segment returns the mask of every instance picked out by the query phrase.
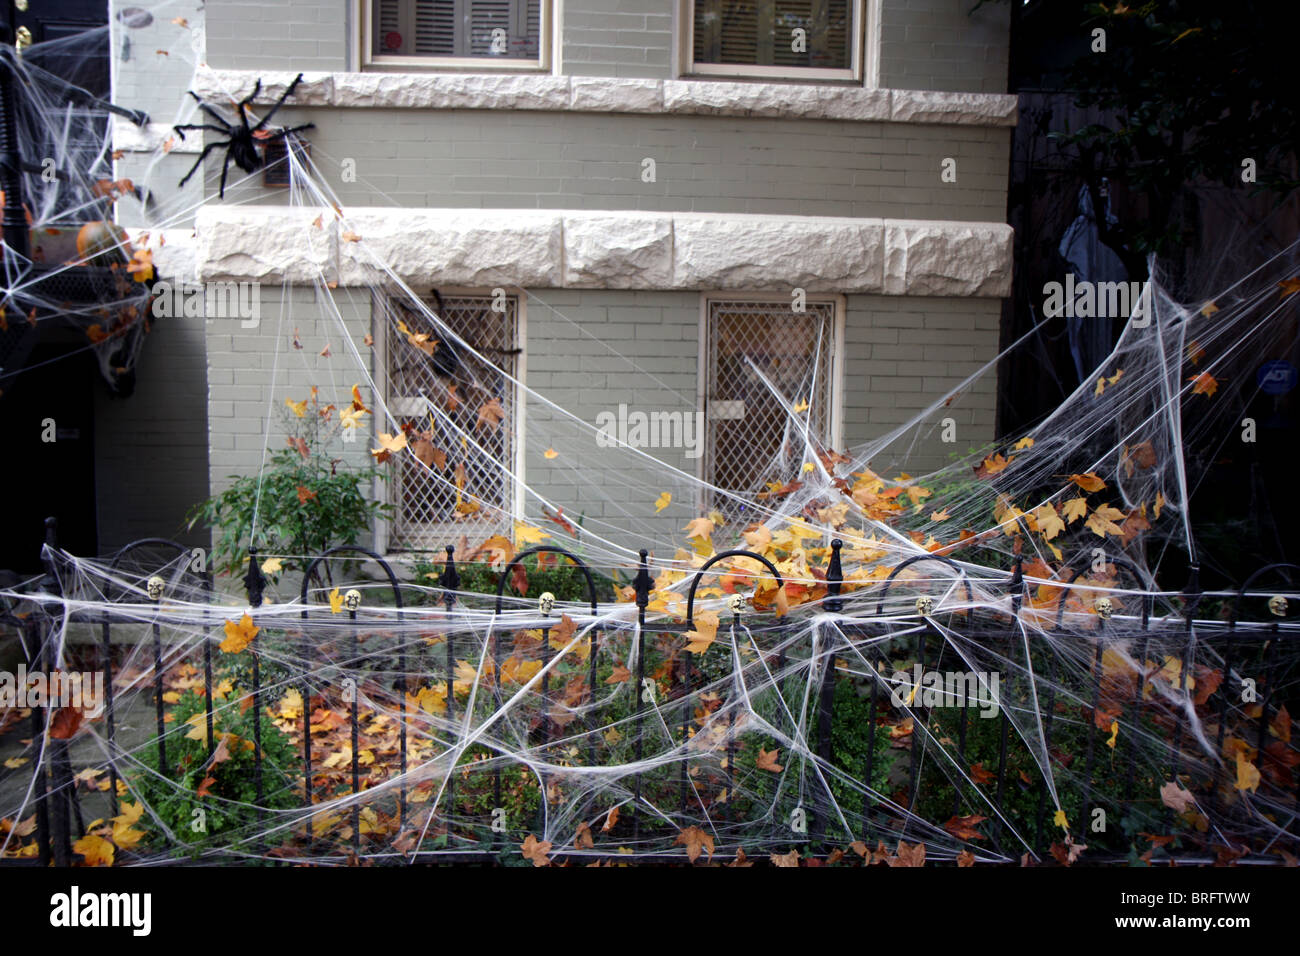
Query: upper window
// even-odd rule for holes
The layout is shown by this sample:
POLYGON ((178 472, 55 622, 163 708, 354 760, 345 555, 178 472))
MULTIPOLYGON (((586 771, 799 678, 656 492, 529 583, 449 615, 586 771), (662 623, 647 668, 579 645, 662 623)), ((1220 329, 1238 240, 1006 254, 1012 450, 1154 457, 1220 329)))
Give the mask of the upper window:
POLYGON ((690 29, 687 72, 720 75, 805 77, 811 79, 855 79, 860 77, 862 0, 687 0, 690 29))
POLYGON ((525 69, 546 67, 548 0, 362 0, 365 11, 363 46, 367 65, 379 67, 494 68, 525 69))

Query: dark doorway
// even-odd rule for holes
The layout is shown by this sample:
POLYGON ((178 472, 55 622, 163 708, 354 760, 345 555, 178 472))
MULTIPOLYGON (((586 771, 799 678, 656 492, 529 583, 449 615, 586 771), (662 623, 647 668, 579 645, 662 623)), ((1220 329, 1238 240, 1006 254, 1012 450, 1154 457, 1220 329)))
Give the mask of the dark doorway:
POLYGON ((102 98, 110 94, 109 45, 109 31, 107 27, 107 4, 100 0, 43 0, 38 3, 31 3, 26 11, 15 12, 16 27, 25 26, 31 33, 36 48, 24 55, 27 61, 102 98), (40 44, 50 44, 44 50, 40 44))
POLYGON ((8 381, 2 402, 12 456, 0 470, 0 497, 7 505, 4 533, 0 535, 0 568, 29 573, 39 571, 44 519, 50 515, 59 519, 59 546, 77 555, 97 555, 97 525, 94 471, 94 391, 99 369, 91 351, 84 349, 70 353, 67 345, 42 344, 34 348, 25 371, 8 381))

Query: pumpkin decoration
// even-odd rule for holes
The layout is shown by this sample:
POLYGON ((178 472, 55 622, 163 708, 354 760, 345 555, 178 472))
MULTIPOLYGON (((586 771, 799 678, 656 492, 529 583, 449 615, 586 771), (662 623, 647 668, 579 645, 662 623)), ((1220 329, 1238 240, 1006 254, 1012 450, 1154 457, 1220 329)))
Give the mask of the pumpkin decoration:
POLYGON ((125 263, 130 253, 129 239, 124 229, 113 223, 101 220, 85 223, 77 234, 76 243, 78 257, 83 263, 98 266, 106 266, 125 263))

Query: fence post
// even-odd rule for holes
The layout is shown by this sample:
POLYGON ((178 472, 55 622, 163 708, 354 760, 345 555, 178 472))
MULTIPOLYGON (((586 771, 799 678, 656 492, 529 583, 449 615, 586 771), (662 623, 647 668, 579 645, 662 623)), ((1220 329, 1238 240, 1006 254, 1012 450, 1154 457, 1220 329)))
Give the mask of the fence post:
MULTIPOLYGON (((48 805, 53 811, 48 830, 51 840, 54 865, 67 868, 71 862, 71 821, 75 782, 72 778, 67 755, 67 740, 49 738, 49 763, 41 767, 42 778, 48 773, 50 786, 48 805)), ((61 588, 55 568, 52 552, 58 548, 58 523, 55 517, 45 519, 45 546, 52 554, 43 555, 44 576, 41 583, 42 591, 57 598, 61 596, 61 588)), ((48 681, 58 662, 51 647, 54 624, 53 618, 42 609, 42 616, 46 619, 47 628, 40 641, 40 666, 48 681)), ((48 702, 42 709, 41 738, 43 743, 49 732, 50 710, 48 702)), ((46 755, 42 752, 38 757, 38 762, 46 755)))
MULTIPOLYGON (((252 647, 252 697, 254 744, 254 774, 257 815, 258 837, 254 845, 255 853, 261 844, 261 834, 264 818, 264 804, 261 727, 260 672, 260 655, 257 647, 252 647)), ((262 606, 265 583, 257 558, 258 554, 256 547, 249 546, 249 568, 244 580, 251 610, 262 606)), ((308 704, 304 701, 304 713, 310 712, 308 704)))
MULTIPOLYGON (((832 730, 835 681, 834 652, 830 651, 826 655, 819 695, 818 714, 818 742, 817 757, 828 767, 832 756, 832 730)), ((842 541, 834 538, 831 543, 831 556, 827 571, 827 585, 828 595, 824 603, 826 610, 834 614, 839 614, 844 606, 840 596, 843 580, 841 557, 842 541)), ((830 809, 834 804, 833 794, 827 791, 824 803, 815 809, 814 830, 811 841, 819 845, 824 839, 830 809)), ((814 631, 814 641, 819 645, 823 627, 818 623, 814 631)))
MULTIPOLYGON (((644 637, 646 611, 653 582, 647 565, 648 549, 641 549, 639 553, 639 569, 632 582, 635 593, 635 600, 638 610, 638 624, 636 640, 637 666, 636 684, 634 690, 637 710, 636 725, 636 759, 638 766, 643 758, 643 727, 645 696, 645 642, 644 637)), ((641 813, 640 805, 642 782, 642 774, 639 768, 634 780, 633 841, 639 839, 641 813)))

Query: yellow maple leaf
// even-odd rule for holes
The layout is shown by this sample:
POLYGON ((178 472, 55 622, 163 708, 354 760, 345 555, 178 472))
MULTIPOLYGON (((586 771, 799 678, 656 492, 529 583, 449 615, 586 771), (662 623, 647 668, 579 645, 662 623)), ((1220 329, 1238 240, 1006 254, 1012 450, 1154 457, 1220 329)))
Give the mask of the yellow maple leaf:
POLYGON ((1095 492, 1103 490, 1107 487, 1105 482, 1094 473, 1071 474, 1068 478, 1086 492, 1095 492))
POLYGON ((720 621, 719 616, 716 612, 707 611, 694 615, 694 629, 687 632, 688 643, 685 649, 691 653, 700 654, 706 652, 710 646, 716 639, 716 634, 720 621))
POLYGON ((1054 825, 1061 827, 1064 830, 1068 830, 1068 823, 1065 812, 1061 809, 1058 809, 1055 814, 1053 819, 1054 825))
POLYGON ((219 646, 220 650, 225 653, 238 653, 244 650, 260 630, 254 623, 250 615, 246 613, 237 621, 225 621, 224 630, 226 636, 219 646))
POLYGON ((1255 792, 1261 780, 1261 775, 1258 769, 1239 751, 1236 758, 1236 764, 1237 778, 1235 784, 1237 790, 1255 792))
POLYGON ((672 497, 671 493, 667 492, 662 492, 655 501, 655 509, 656 513, 662 512, 671 503, 672 497))
POLYGON ((1076 497, 1065 502, 1062 508, 1062 512, 1067 522, 1071 524, 1083 517, 1087 512, 1087 500, 1083 497, 1076 497))
POLYGON ((687 533, 687 538, 698 538, 704 541, 709 541, 715 527, 713 521, 707 517, 701 517, 692 520, 683 530, 687 533))
POLYGON ((114 860, 115 848, 113 844, 104 838, 94 834, 87 834, 73 843, 73 850, 84 857, 87 866, 111 866, 114 860))
POLYGON ((344 599, 340 592, 339 588, 335 586, 328 596, 329 603, 332 614, 339 614, 343 609, 344 599))
POLYGON ((266 559, 261 565, 262 573, 271 574, 279 573, 283 570, 282 561, 279 557, 272 557, 266 559))
POLYGON ((534 545, 540 544, 551 535, 536 527, 525 524, 521 522, 515 522, 515 548, 522 549, 534 545))
POLYGON ((1124 513, 1108 505, 1102 505, 1093 512, 1085 522, 1085 526, 1100 537, 1104 537, 1108 534, 1118 537, 1122 537, 1124 531, 1115 522, 1124 518, 1124 513))
POLYGON ((1118 721, 1112 721, 1110 727, 1110 736, 1106 742, 1108 747, 1114 749, 1116 746, 1119 730, 1119 726, 1118 721))
POLYGON ((1045 540, 1050 541, 1065 529, 1065 522, 1061 519, 1051 502, 1046 502, 1034 511, 1033 515, 1045 540))
POLYGON ((1015 443, 1013 450, 1018 451, 1032 448, 1035 440, 1031 437, 1026 436, 1015 443))
POLYGON ((399 431, 395 436, 387 433, 380 433, 377 437, 380 447, 376 449, 372 449, 370 453, 375 457, 377 463, 382 463, 388 460, 392 454, 407 448, 407 438, 404 432, 399 431))
POLYGON ((295 401, 289 398, 285 398, 285 403, 294 413, 297 418, 304 418, 308 402, 305 400, 295 401))

